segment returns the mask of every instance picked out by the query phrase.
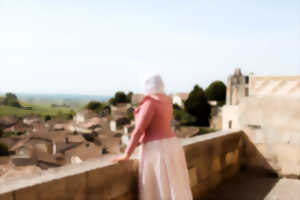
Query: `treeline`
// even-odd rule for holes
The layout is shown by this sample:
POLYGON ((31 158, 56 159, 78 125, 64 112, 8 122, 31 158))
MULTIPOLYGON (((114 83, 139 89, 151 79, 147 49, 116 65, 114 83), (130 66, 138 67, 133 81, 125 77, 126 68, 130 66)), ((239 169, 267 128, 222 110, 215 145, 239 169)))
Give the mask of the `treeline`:
MULTIPOLYGON (((217 101, 218 106, 224 105, 226 96, 226 85, 221 81, 213 81, 205 90, 198 85, 195 85, 193 89, 189 94, 188 98, 184 103, 184 108, 182 108, 177 105, 173 105, 174 117, 181 125, 202 126, 209 126, 210 117, 211 111, 211 107, 208 101, 217 101)), ((110 105, 115 105, 119 103, 130 103, 132 98, 133 93, 131 91, 127 94, 119 90, 108 102, 91 101, 84 107, 87 109, 92 110, 99 113, 105 111, 110 112, 110 105)))
POLYGON ((110 112, 110 105, 116 105, 120 103, 130 103, 132 98, 133 92, 129 92, 127 95, 126 93, 122 91, 117 91, 114 96, 108 100, 108 102, 91 101, 84 107, 87 109, 92 110, 98 113, 105 110, 109 112, 110 112))
POLYGON ((195 85, 193 89, 189 94, 188 98, 184 103, 184 109, 176 105, 173 105, 174 114, 174 118, 182 125, 203 126, 209 126, 209 123, 211 115, 211 107, 208 101, 217 101, 219 106, 224 105, 226 96, 226 88, 225 84, 221 81, 213 81, 204 91, 199 85, 195 85))
POLYGON ((21 105, 16 95, 12 93, 6 93, 4 98, 1 98, 0 102, 0 106, 1 104, 3 105, 10 106, 14 107, 21 108, 21 105))

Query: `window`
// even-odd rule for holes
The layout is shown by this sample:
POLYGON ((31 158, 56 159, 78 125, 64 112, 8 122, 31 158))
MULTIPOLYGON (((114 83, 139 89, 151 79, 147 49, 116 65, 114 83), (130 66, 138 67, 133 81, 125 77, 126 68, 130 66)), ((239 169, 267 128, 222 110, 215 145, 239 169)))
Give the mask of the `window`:
POLYGON ((249 76, 246 76, 245 79, 245 83, 248 84, 249 82, 249 76))
POLYGON ((249 88, 247 88, 249 87, 245 88, 245 96, 249 96, 249 88))

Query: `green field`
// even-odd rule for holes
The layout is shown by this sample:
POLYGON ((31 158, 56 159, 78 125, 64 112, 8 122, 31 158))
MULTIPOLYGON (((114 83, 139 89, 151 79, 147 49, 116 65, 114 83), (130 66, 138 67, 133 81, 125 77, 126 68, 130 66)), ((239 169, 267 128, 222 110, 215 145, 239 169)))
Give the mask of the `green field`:
POLYGON ((49 105, 50 106, 42 105, 35 105, 24 102, 21 102, 22 107, 30 107, 33 109, 31 110, 27 110, 23 108, 11 107, 13 106, 0 105, 0 116, 10 116, 23 117, 29 114, 35 114, 41 116, 47 116, 45 115, 53 116, 66 115, 72 113, 72 109, 68 108, 53 108, 49 105))

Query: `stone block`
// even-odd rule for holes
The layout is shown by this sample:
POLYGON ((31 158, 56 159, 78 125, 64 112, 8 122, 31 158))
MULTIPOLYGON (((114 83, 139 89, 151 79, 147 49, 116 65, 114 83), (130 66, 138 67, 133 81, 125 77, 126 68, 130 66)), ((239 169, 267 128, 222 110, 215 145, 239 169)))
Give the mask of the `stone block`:
POLYGON ((117 198, 113 199, 114 200, 138 200, 138 193, 136 192, 130 192, 132 193, 128 193, 117 198))
POLYGON ((13 200, 41 200, 41 199, 39 195, 39 189, 37 185, 35 186, 29 187, 14 191, 15 195, 15 199, 13 200))
POLYGON ((87 174, 85 173, 67 177, 65 179, 66 184, 65 187, 66 200, 84 200, 88 199, 86 197, 87 177, 87 174))
POLYGON ((117 198, 127 193, 132 192, 137 192, 138 182, 138 177, 137 171, 134 167, 134 161, 128 161, 126 162, 94 170, 87 172, 87 192, 88 200, 108 199, 112 199, 117 198))
POLYGON ((59 179, 44 183, 41 184, 36 186, 38 188, 39 198, 41 200, 65 200, 66 198, 66 191, 65 193, 66 183, 64 177, 63 179, 59 179))
POLYGON ((208 183, 207 181, 204 181, 200 182, 196 185, 192 187, 191 188, 193 196, 193 199, 201 199, 207 194, 208 190, 208 183))
POLYGON ((13 197, 13 193, 12 192, 10 193, 0 194, 0 200, 14 200, 13 197))
POLYGON ((240 167, 240 165, 238 164, 236 165, 231 165, 227 166, 223 171, 222 169, 222 174, 223 180, 227 180, 239 173, 240 167))
POLYGON ((215 173, 215 174, 210 176, 208 179, 208 186, 209 190, 212 190, 216 188, 222 181, 222 174, 220 173, 215 173))
POLYGON ((223 139, 221 143, 222 149, 222 151, 228 153, 226 152, 231 152, 235 151, 238 147, 240 139, 241 139, 241 135, 239 134, 231 134, 233 135, 229 135, 225 137, 222 137, 223 139))
POLYGON ((189 178, 191 187, 197 184, 198 182, 197 177, 198 179, 197 174, 197 168, 193 167, 195 168, 192 168, 188 170, 189 174, 189 178))
POLYGON ((208 178, 210 174, 210 169, 208 165, 206 164, 208 163, 202 163, 204 164, 199 164, 196 169, 197 169, 197 178, 198 182, 201 181, 202 181, 208 178))
POLYGON ((227 166, 231 165, 239 163, 238 162, 239 156, 239 152, 237 149, 236 151, 227 153, 225 159, 226 166, 227 166))
POLYGON ((213 159, 211 167, 212 172, 218 172, 222 170, 220 157, 215 157, 217 158, 213 159))

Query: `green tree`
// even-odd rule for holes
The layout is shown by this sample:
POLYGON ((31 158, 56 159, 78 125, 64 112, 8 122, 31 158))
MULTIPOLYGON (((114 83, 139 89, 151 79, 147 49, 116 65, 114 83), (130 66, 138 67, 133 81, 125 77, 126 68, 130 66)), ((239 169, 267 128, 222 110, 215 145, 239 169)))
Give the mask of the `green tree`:
POLYGON ((206 96, 205 93, 202 88, 197 85, 193 88, 193 89, 189 95, 188 99, 184 103, 186 111, 190 114, 194 116, 197 120, 195 125, 204 126, 209 126, 209 117, 210 119, 211 108, 209 104, 206 96))
POLYGON ((3 104, 6 105, 20 108, 21 106, 16 95, 12 93, 6 93, 5 98, 3 104))
POLYGON ((208 100, 220 101, 224 101, 226 97, 226 85, 221 81, 215 81, 211 83, 205 91, 205 95, 206 94, 208 100))
POLYGON ((47 121, 51 120, 51 116, 49 115, 45 115, 44 118, 45 121, 47 121))
POLYGON ((187 112, 185 109, 180 108, 177 104, 173 104, 173 113, 174 119, 178 121, 180 124, 181 125, 195 125, 197 121, 196 117, 195 117, 187 112))
POLYGON ((109 100, 109 103, 115 105, 119 103, 126 103, 130 102, 128 97, 124 92, 120 91, 119 91, 115 93, 114 97, 109 100))
POLYGON ((103 104, 101 102, 95 101, 91 101, 87 104, 86 108, 90 110, 92 110, 98 112, 103 108, 103 104))

